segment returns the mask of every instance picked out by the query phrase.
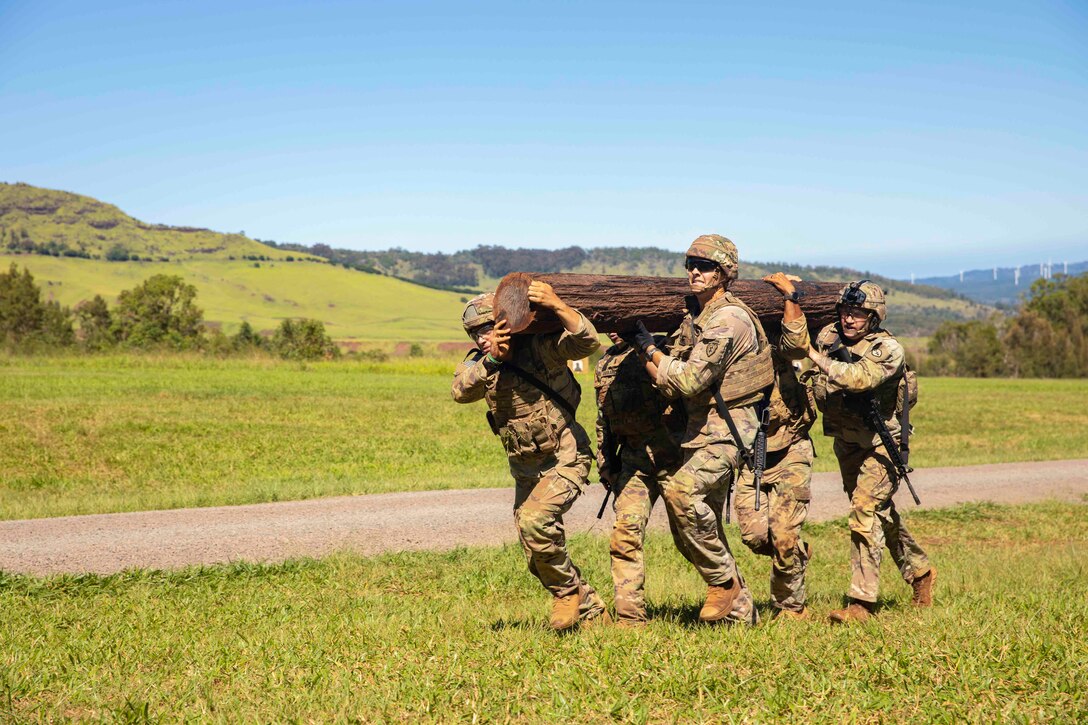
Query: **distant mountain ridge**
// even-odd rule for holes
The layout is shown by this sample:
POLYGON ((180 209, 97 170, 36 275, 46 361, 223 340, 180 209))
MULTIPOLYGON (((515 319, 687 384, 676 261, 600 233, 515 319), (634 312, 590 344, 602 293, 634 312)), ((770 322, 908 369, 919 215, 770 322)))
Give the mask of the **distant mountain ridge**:
MULTIPOLYGON (((511 271, 663 276, 685 276, 683 252, 656 248, 634 247, 565 248, 554 250, 509 248, 493 244, 447 254, 415 252, 397 248, 377 251, 335 249, 326 244, 302 245, 252 239, 242 234, 225 234, 201 228, 147 224, 126 214, 118 208, 89 197, 22 184, 0 183, 0 254, 30 255, 118 263, 174 263, 172 267, 198 262, 204 284, 230 285, 229 277, 209 273, 205 262, 310 262, 386 276, 463 295, 494 287, 500 278, 511 271)), ((779 269, 813 281, 841 281, 868 278, 882 285, 889 293, 889 326, 899 334, 918 336, 930 335, 943 321, 984 318, 995 311, 941 287, 905 282, 849 268, 744 261, 739 275, 752 280, 779 269)), ((95 266, 75 265, 68 276, 55 272, 58 283, 64 276, 69 289, 94 287, 79 281, 95 266)), ((232 303, 243 320, 250 312, 247 306, 260 307, 255 287, 248 294, 249 301, 232 303)), ((261 289, 260 297, 281 301, 294 292, 270 287, 261 289)), ((266 310, 263 314, 274 319, 284 312, 266 310)), ((259 275, 271 282, 275 275, 259 275)), ((236 273, 242 267, 226 265, 236 273)))
POLYGON ((983 304, 1011 307, 1018 306, 1022 297, 1036 280, 1060 274, 1075 276, 1088 272, 1088 261, 1054 263, 1048 261, 1014 267, 997 267, 964 271, 954 275, 916 279, 917 283, 945 289, 983 304))

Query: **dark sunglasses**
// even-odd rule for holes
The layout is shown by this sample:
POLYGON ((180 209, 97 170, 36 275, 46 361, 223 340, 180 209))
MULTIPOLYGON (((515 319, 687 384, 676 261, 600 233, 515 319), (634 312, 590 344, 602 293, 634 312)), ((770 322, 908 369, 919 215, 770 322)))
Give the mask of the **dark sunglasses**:
POLYGON ((477 328, 472 331, 472 334, 477 337, 480 337, 488 335, 491 333, 495 326, 493 323, 489 323, 477 328))
POLYGON ((690 271, 697 270, 703 273, 709 273, 717 269, 719 265, 713 261, 705 259, 692 257, 688 257, 685 262, 685 270, 690 271))

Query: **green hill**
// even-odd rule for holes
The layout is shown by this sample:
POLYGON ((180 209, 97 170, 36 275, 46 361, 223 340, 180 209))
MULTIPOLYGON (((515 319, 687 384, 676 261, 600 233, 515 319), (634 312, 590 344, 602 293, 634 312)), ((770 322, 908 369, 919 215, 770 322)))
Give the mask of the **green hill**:
POLYGON ((303 258, 317 260, 313 255, 286 252, 263 245, 240 234, 224 234, 205 229, 146 224, 129 216, 115 206, 73 193, 39 188, 25 184, 0 183, 0 251, 18 251, 76 258, 105 259, 113 249, 115 257, 135 255, 143 260, 168 261, 197 258, 218 259, 261 257, 270 259, 303 258))
POLYGON ((189 258, 175 262, 116 262, 35 255, 0 255, 0 263, 5 269, 12 263, 29 269, 47 296, 71 307, 98 294, 113 304, 121 290, 132 288, 154 274, 176 274, 198 289, 197 304, 205 311, 205 320, 231 334, 246 320, 257 330, 272 331, 286 318, 311 318, 323 321, 329 334, 339 340, 432 342, 457 341, 465 338, 459 322, 465 295, 430 289, 392 278, 323 264, 276 262, 247 262, 238 260, 189 258))

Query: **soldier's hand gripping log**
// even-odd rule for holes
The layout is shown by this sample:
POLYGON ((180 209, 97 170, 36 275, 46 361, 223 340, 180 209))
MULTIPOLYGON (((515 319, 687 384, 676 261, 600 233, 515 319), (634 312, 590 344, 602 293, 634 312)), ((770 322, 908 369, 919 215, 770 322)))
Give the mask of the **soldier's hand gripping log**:
MULTIPOLYGON (((872 391, 855 395, 861 404, 861 412, 866 426, 878 435, 893 465, 894 485, 900 480, 904 481, 916 505, 920 505, 920 499, 910 480, 908 475, 913 469, 909 468, 902 456, 899 448, 889 430, 872 391)), ((850 352, 840 339, 828 352, 842 362, 850 363, 854 362, 850 352)))

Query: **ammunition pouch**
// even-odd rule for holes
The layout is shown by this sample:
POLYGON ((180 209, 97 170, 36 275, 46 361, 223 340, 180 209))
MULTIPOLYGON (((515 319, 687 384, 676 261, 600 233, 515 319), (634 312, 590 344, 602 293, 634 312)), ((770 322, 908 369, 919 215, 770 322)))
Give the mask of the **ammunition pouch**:
POLYGON ((535 457, 553 454, 559 448, 559 432, 557 426, 549 418, 545 409, 540 408, 530 416, 509 420, 499 429, 498 434, 504 448, 510 457, 535 457))

